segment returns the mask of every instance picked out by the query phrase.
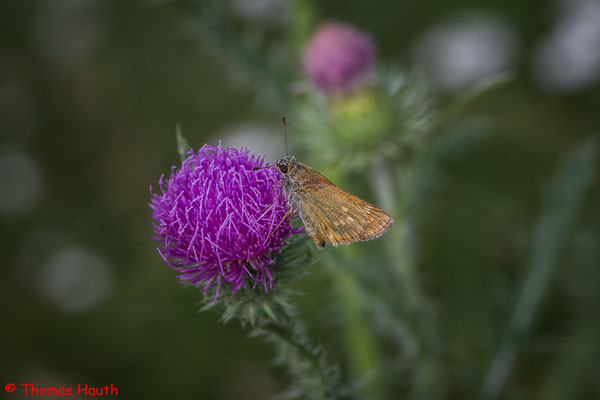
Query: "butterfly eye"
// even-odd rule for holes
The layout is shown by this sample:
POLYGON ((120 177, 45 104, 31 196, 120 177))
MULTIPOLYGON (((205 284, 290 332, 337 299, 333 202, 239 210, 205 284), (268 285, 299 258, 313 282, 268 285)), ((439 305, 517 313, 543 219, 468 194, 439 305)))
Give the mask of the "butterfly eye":
POLYGON ((285 174, 288 172, 288 167, 287 165, 282 163, 282 164, 279 165, 279 168, 282 173, 285 174))

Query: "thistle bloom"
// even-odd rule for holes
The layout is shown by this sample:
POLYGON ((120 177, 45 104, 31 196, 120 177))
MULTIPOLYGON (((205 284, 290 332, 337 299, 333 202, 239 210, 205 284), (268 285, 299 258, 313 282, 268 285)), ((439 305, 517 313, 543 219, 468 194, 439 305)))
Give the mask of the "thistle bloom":
POLYGON ((190 150, 190 155, 182 164, 181 168, 172 167, 171 175, 167 182, 163 182, 164 174, 159 181, 160 194, 152 193, 150 206, 153 210, 155 240, 162 244, 157 248, 166 263, 183 274, 178 276, 183 283, 190 283, 207 290, 216 284, 215 302, 218 297, 221 285, 225 282, 232 283, 231 292, 241 289, 248 277, 255 287, 261 282, 266 292, 274 287, 273 277, 268 265, 273 263, 272 253, 280 253, 286 238, 295 233, 289 222, 290 216, 283 220, 287 210, 286 202, 277 189, 281 175, 273 168, 253 169, 263 166, 263 160, 243 149, 223 149, 220 144, 216 147, 205 145, 196 153, 190 150))
POLYGON ((364 34, 347 25, 336 23, 326 23, 319 29, 308 44, 303 57, 304 70, 310 80, 316 87, 329 94, 350 92, 367 80, 374 66, 376 48, 373 42, 364 34))

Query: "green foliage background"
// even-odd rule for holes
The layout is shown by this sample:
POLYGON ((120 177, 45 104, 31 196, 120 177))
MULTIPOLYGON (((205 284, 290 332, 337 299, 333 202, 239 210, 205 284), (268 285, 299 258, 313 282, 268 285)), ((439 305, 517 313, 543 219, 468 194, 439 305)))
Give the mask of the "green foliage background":
MULTIPOLYGON (((7 1, 0 3, 0 87, 19 86, 27 95, 28 114, 19 114, 20 104, 3 102, 0 111, 0 153, 21 152, 30 155, 40 166, 44 187, 38 206, 28 215, 1 217, 2 342, 1 383, 32 383, 39 386, 115 383, 122 398, 229 399, 264 399, 280 393, 289 383, 284 368, 273 366, 274 350, 268 343, 247 337, 248 331, 235 323, 221 324, 218 313, 198 313, 202 296, 194 288, 183 288, 156 252, 152 237, 148 187, 179 161, 175 144, 175 125, 179 123, 193 148, 216 140, 216 133, 236 124, 256 122, 273 127, 273 140, 280 140, 278 120, 294 106, 287 84, 302 77, 298 60, 301 44, 320 20, 339 19, 370 33, 379 47, 379 61, 409 68, 413 41, 426 28, 452 13, 473 7, 499 13, 510 22, 521 42, 521 58, 513 80, 480 96, 443 125, 443 133, 479 137, 467 143, 445 143, 435 162, 436 175, 415 220, 417 273, 440 346, 435 355, 440 399, 476 398, 504 337, 512 335, 509 322, 539 245, 536 238, 557 229, 556 224, 544 225, 545 216, 568 199, 569 183, 585 172, 585 166, 560 181, 555 178, 568 152, 600 133, 600 87, 596 84, 570 96, 542 92, 532 81, 528 59, 537 40, 551 27, 553 1, 508 1, 481 4, 467 0, 418 2, 306 1, 291 3, 289 17, 277 24, 243 20, 220 2, 97 0, 83 13, 56 25, 70 33, 53 39, 53 29, 44 31, 53 47, 40 52, 40 19, 49 8, 59 8, 68 1, 7 1), (60 246, 80 245, 102 255, 115 274, 115 287, 108 299, 83 313, 66 313, 46 302, 37 289, 36 277, 22 272, 41 263, 60 246), (60 63, 64 40, 82 35, 91 24, 100 32, 93 47, 77 63, 60 63), (566 198, 554 204, 550 195, 566 191, 566 198)), ((600 399, 600 318, 600 194, 596 162, 592 182, 587 187, 552 255, 553 268, 529 330, 516 334, 520 350, 499 398, 600 399)), ((297 282, 300 317, 344 372, 353 375, 356 353, 375 365, 395 344, 377 335, 376 349, 362 348, 361 329, 374 322, 365 317, 359 325, 342 305, 357 298, 338 298, 335 288, 355 289, 353 281, 336 274, 336 252, 330 250, 297 282)), ((382 392, 370 392, 373 398, 410 398, 413 385, 409 368, 400 361, 382 392)), ((354 244, 363 269, 353 276, 378 276, 368 248, 382 243, 354 244)), ((345 187, 373 202, 365 174, 345 187)), ((290 148, 301 159, 311 163, 311 153, 301 150, 289 120, 290 148)), ((439 96, 440 108, 453 103, 452 96, 439 96)))

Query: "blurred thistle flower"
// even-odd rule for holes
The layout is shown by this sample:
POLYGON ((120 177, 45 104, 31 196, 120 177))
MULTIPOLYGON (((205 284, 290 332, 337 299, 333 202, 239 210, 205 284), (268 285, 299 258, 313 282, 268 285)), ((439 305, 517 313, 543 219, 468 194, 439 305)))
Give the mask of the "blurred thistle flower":
POLYGON ((307 45, 303 59, 304 70, 311 82, 319 89, 329 94, 345 94, 353 91, 367 82, 373 69, 376 51, 376 46, 370 38, 348 25, 330 22, 321 26, 307 45))
POLYGON ((338 128, 336 131, 341 141, 351 141, 359 146, 368 145, 373 142, 379 142, 390 127, 393 121, 393 116, 385 99, 373 90, 362 90, 349 97, 336 97, 331 103, 331 113, 337 124, 338 128))
POLYGON ((272 253, 280 253, 285 240, 296 232, 290 224, 290 216, 281 222, 288 210, 284 196, 278 196, 277 186, 281 176, 276 170, 269 168, 253 170, 263 166, 263 159, 251 154, 245 149, 223 149, 220 144, 216 147, 205 145, 195 154, 191 149, 179 170, 172 166, 171 176, 166 183, 160 178, 160 194, 152 193, 150 206, 153 210, 155 240, 162 244, 157 249, 167 264, 182 273, 179 277, 183 283, 190 283, 207 290, 216 285, 214 301, 218 298, 221 285, 226 282, 232 284, 231 292, 241 289, 249 276, 255 288, 261 282, 266 292, 274 287, 274 279, 268 265, 273 263, 272 253))
POLYGON ((328 98, 312 91, 305 97, 296 114, 302 134, 299 135, 302 146, 313 158, 314 162, 326 166, 335 166, 347 172, 366 169, 384 160, 391 161, 408 162, 421 145, 435 120, 435 112, 432 106, 432 96, 428 86, 419 77, 392 70, 387 71, 377 70, 373 77, 373 82, 370 87, 360 89, 350 95, 328 98))

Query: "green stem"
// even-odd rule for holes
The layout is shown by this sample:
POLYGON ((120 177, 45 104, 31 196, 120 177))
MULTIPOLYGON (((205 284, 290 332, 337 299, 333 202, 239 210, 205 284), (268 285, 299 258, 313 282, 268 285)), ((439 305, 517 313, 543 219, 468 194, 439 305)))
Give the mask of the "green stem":
POLYGON ((266 332, 273 334, 277 338, 282 340, 297 350, 302 357, 308 361, 316 372, 319 378, 319 381, 323 387, 327 387, 327 376, 321 365, 321 360, 314 353, 314 348, 312 351, 305 345, 304 345, 299 341, 294 339, 295 336, 298 336, 298 332, 296 332, 292 329, 287 329, 280 325, 272 324, 268 324, 261 328, 266 332))
POLYGON ((402 190, 399 189, 398 179, 394 179, 390 169, 383 166, 375 166, 371 181, 374 194, 378 204, 391 213, 395 219, 395 225, 387 235, 385 242, 387 247, 387 253, 392 261, 390 270, 391 278, 398 286, 398 290, 394 292, 395 300, 387 299, 388 304, 400 303, 400 314, 396 316, 408 329, 410 343, 404 343, 406 347, 414 350, 410 356, 415 364, 415 398, 433 399, 442 397, 443 387, 439 364, 437 360, 437 350, 438 342, 436 337, 433 317, 430 313, 420 287, 415 270, 413 257, 410 251, 410 227, 406 207, 408 196, 408 191, 411 187, 409 170, 404 172, 402 186, 402 190), (396 299, 399 294, 401 300, 396 299))
POLYGON ((176 135, 177 147, 177 151, 180 157, 182 163, 184 162, 187 157, 187 153, 190 149, 190 147, 185 137, 183 136, 181 126, 182 125, 178 124, 176 126, 176 135))
MULTIPOLYGON (((402 192, 396 189, 397 183, 389 169, 381 165, 377 165, 373 170, 370 181, 377 203, 390 213, 395 219, 395 225, 388 234, 386 242, 391 259, 394 260, 393 265, 395 268, 393 272, 402 286, 402 292, 406 302, 405 307, 412 312, 420 308, 421 298, 420 290, 414 271, 412 257, 409 251, 408 241, 409 241, 410 228, 406 217, 405 200, 406 195, 400 195, 396 198, 394 196, 402 192)), ((404 184, 403 187, 408 187, 408 184, 404 184)))
POLYGON ((555 178, 546 204, 536 229, 533 245, 530 255, 528 272, 512 315, 507 332, 489 368, 482 387, 482 396, 487 399, 494 399, 498 397, 518 354, 521 342, 528 333, 536 312, 540 306, 545 291, 558 264, 559 252, 563 248, 586 190, 590 184, 596 160, 597 151, 595 143, 586 142, 579 146, 568 155, 555 178))
POLYGON ((293 42, 297 54, 303 54, 305 44, 309 39, 313 32, 316 21, 314 7, 311 1, 305 0, 297 0, 293 2, 292 25, 293 42))
MULTIPOLYGON (((359 393, 361 398, 381 399, 385 395, 380 374, 380 358, 379 349, 368 319, 366 300, 364 295, 355 275, 351 273, 351 269, 345 268, 337 268, 333 277, 334 287, 339 301, 339 305, 343 320, 343 327, 342 331, 345 339, 350 368, 353 376, 364 383, 359 386, 359 393)), ((345 257, 347 263, 352 263, 351 257, 345 257)))
POLYGON ((289 309, 275 309, 278 316, 277 322, 272 320, 258 327, 257 331, 263 333, 277 345, 278 359, 285 363, 292 377, 294 389, 302 393, 306 399, 325 399, 338 400, 351 398, 349 391, 342 386, 337 368, 329 365, 321 348, 313 343, 308 336, 302 324, 289 309))

